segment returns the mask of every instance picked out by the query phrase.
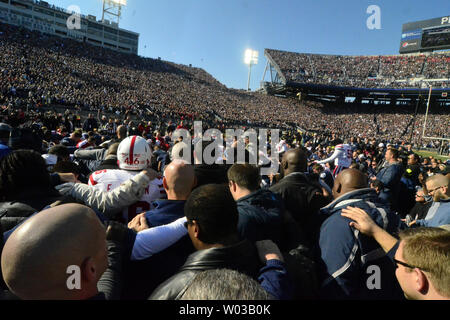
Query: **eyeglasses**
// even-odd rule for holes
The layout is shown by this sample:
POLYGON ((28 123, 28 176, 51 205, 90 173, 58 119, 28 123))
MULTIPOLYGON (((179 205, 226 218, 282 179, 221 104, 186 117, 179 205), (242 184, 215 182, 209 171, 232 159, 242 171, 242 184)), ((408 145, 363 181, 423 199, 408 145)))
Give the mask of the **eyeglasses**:
POLYGON ((424 198, 425 196, 424 195, 416 194, 415 197, 417 197, 424 198))
POLYGON ((445 186, 441 186, 434 189, 430 190, 428 190, 429 195, 431 193, 433 193, 437 190, 444 187, 445 186))
POLYGON ((420 267, 410 265, 404 262, 400 261, 399 261, 394 258, 395 259, 393 259, 396 270, 399 266, 397 265, 399 264, 405 267, 412 269, 416 269, 416 268, 424 271, 429 272, 428 270, 420 267))

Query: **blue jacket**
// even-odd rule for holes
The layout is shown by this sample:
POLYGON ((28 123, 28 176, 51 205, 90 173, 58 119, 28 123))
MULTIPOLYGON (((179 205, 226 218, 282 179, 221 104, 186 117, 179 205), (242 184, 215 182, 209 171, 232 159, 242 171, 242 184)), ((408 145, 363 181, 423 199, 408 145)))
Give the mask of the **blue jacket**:
POLYGON ((283 211, 283 204, 280 197, 267 189, 261 189, 242 198, 237 201, 237 206, 239 214, 238 229, 240 236, 253 242, 264 240, 272 240, 278 245, 280 245, 281 239, 282 217, 283 211))
POLYGON ((258 277, 258 281, 265 291, 269 293, 273 297, 278 300, 292 300, 294 297, 294 287, 293 282, 288 273, 285 264, 279 260, 269 260, 264 267, 260 269, 260 273, 258 277))
POLYGON ((442 200, 438 202, 433 203, 429 210, 425 219, 421 220, 417 220, 417 226, 426 227, 438 227, 450 224, 450 199, 442 200))
POLYGON ((388 165, 381 170, 376 176, 377 180, 381 181, 384 185, 384 188, 380 194, 380 198, 392 204, 396 208, 398 204, 398 195, 400 186, 400 182, 404 172, 403 166, 399 163, 395 163, 388 165))
POLYGON ((8 155, 11 151, 11 149, 7 146, 1 143, 0 144, 0 159, 8 155))
POLYGON ((154 209, 145 213, 145 215, 150 228, 168 224, 173 222, 185 216, 184 212, 184 208, 185 200, 155 200, 152 204, 154 205, 154 209))
POLYGON ((360 208, 367 212, 378 225, 391 234, 396 233, 400 225, 400 220, 395 214, 391 212, 388 206, 379 200, 374 189, 361 189, 347 193, 334 201, 326 207, 321 209, 321 213, 330 216, 322 225, 320 232, 319 249, 320 253, 319 270, 319 276, 321 280, 321 297, 328 299, 394 299, 403 297, 402 292, 395 278, 395 270, 393 265, 382 249, 374 239, 363 235, 357 230, 349 226, 351 220, 341 215, 343 209, 349 206, 360 208), (373 266, 377 266, 380 273, 380 289, 370 289, 367 283, 373 281, 371 277, 373 270, 373 266))
MULTIPOLYGON (((127 300, 137 300, 146 299, 162 282, 176 274, 191 253, 196 252, 188 235, 186 235, 176 243, 165 250, 154 255, 144 260, 138 261, 128 261, 127 272, 123 281, 123 294, 122 299, 127 300), (146 277, 141 275, 152 275, 146 277)), ((184 207, 185 201, 167 200, 157 200, 151 203, 156 207, 152 210, 145 213, 149 227, 154 227, 171 223, 185 216, 184 211, 184 207)))

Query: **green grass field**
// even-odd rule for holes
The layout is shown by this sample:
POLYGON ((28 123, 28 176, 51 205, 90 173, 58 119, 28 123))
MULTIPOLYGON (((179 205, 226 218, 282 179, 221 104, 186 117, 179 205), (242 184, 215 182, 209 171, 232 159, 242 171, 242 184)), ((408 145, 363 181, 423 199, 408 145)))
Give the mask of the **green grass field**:
POLYGON ((439 153, 427 151, 419 151, 415 150, 413 151, 419 155, 419 156, 424 157, 428 157, 432 156, 436 159, 440 159, 444 161, 448 160, 450 158, 447 156, 442 156, 437 154, 439 153))

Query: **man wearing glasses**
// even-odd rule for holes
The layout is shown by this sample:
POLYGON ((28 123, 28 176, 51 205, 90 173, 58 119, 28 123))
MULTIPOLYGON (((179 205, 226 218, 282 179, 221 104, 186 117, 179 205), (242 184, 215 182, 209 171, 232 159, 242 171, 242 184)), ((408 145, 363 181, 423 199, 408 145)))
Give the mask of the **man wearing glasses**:
POLYGON ((445 176, 441 174, 436 174, 436 175, 429 177, 426 182, 426 186, 428 191, 428 194, 433 197, 434 202, 426 215, 425 219, 421 220, 414 221, 408 226, 438 227, 444 225, 450 224, 450 179, 445 176))
POLYGON ((450 270, 448 267, 450 264, 450 232, 443 228, 421 228, 409 229, 400 233, 400 240, 398 240, 374 223, 367 213, 358 208, 349 207, 342 211, 342 216, 351 219, 350 226, 355 228, 365 235, 373 237, 380 245, 394 263, 396 267, 396 277, 407 299, 416 300, 450 300, 450 270))
POLYGON ((433 198, 429 195, 425 195, 423 188, 419 188, 416 192, 415 197, 415 204, 414 206, 406 217, 406 221, 409 222, 425 218, 433 202, 432 199, 433 198))

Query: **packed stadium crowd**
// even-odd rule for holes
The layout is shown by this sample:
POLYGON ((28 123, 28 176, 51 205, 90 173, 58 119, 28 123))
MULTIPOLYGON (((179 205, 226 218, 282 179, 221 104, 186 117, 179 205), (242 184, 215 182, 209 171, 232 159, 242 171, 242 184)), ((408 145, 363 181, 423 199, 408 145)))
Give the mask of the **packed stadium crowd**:
POLYGON ((48 112, 42 120, 35 118, 30 126, 13 127, 6 123, 0 123, 0 205, 2 236, 2 299, 124 299, 179 300, 346 299, 437 299, 450 297, 448 269, 450 236, 450 161, 420 157, 412 151, 412 144, 388 144, 377 139, 356 137, 343 141, 337 132, 330 135, 284 130, 277 145, 274 135, 267 142, 268 154, 262 154, 251 139, 236 135, 232 145, 215 146, 212 141, 194 139, 191 145, 176 133, 183 128, 194 138, 194 119, 142 123, 131 118, 130 114, 112 122, 102 115, 70 118, 69 112, 59 116, 48 112), (368 286, 366 268, 379 265, 381 283, 368 286), (413 287, 417 276, 421 277, 424 286, 413 287), (82 280, 70 276, 78 268, 82 280), (243 151, 243 162, 233 161, 243 151), (206 159, 208 151, 213 160, 208 163, 200 159, 206 159))
POLYGON ((6 96, 13 98, 19 95, 25 105, 36 105, 44 102, 64 105, 77 106, 85 110, 111 109, 114 111, 126 109, 144 110, 149 107, 156 111, 175 112, 181 114, 192 114, 199 118, 201 113, 210 110, 224 118, 237 121, 248 120, 254 122, 260 122, 262 118, 267 122, 281 127, 289 118, 272 107, 283 105, 289 115, 295 112, 291 102, 282 103, 279 99, 261 95, 248 95, 236 90, 229 90, 201 69, 188 67, 153 59, 134 57, 70 40, 52 37, 6 25, 2 25, 3 30, 0 39, 2 45, 0 83, 0 100, 4 101, 6 96))
MULTIPOLYGON (((448 143, 422 141, 416 131, 409 142, 411 130, 419 131, 425 116, 421 113, 414 119, 409 108, 399 106, 389 112, 382 106, 346 106, 284 98, 228 89, 203 70, 154 59, 145 59, 0 24, 0 156, 1 300, 73 300, 194 300, 405 299, 450 299, 450 272, 450 161, 432 157, 421 157, 412 150, 416 147, 439 147, 448 153, 448 143), (194 132, 194 121, 202 121, 203 129, 280 129, 280 137, 272 130, 267 142, 237 135, 230 144, 218 145, 194 132), (380 277, 370 277, 376 265, 380 277)), ((392 78, 426 72, 430 58, 359 57, 295 55, 287 58, 286 69, 315 81, 319 78, 334 82, 346 77, 359 81, 380 72, 392 78)), ((447 112, 434 110, 429 116, 428 135, 449 136, 450 120, 447 112)), ((446 59, 437 55, 432 68, 439 74, 446 59)))
POLYGON ((421 82, 412 82, 414 78, 429 79, 439 79, 442 81, 432 81, 433 87, 449 87, 450 71, 449 67, 450 59, 450 54, 446 52, 440 53, 426 54, 379 56, 351 56, 306 54, 267 49, 266 51, 278 66, 285 77, 287 81, 300 82, 340 86, 367 88, 416 88, 421 86, 421 82))
MULTIPOLYGON (((304 130, 317 129, 329 129, 333 131, 347 131, 365 137, 380 125, 383 139, 400 139, 409 134, 411 118, 406 111, 397 108, 398 112, 388 113, 380 108, 374 108, 366 113, 378 115, 376 124, 372 115, 361 114, 360 121, 346 121, 347 111, 343 108, 332 114, 323 113, 319 103, 303 103, 290 99, 284 99, 261 94, 227 89, 203 70, 154 59, 148 59, 122 54, 75 41, 48 36, 7 25, 1 25, 2 31, 0 38, 2 49, 0 56, 0 104, 4 113, 8 113, 7 109, 34 110, 47 105, 60 105, 69 107, 77 111, 110 112, 123 115, 128 112, 140 115, 147 114, 152 118, 172 118, 191 117, 206 122, 212 127, 229 127, 235 125, 259 127, 294 128, 299 125, 304 130), (386 124, 398 123, 395 129, 386 124)), ((440 137, 448 133, 449 118, 444 114, 433 115, 435 126, 430 126, 429 135, 440 137)), ((348 70, 363 70, 367 62, 362 58, 360 67, 348 70)), ((414 143, 419 144, 419 135, 414 134, 414 143)), ((353 108, 354 112, 362 112, 360 108, 353 108)), ((423 121, 423 116, 419 115, 419 121, 423 121)))

